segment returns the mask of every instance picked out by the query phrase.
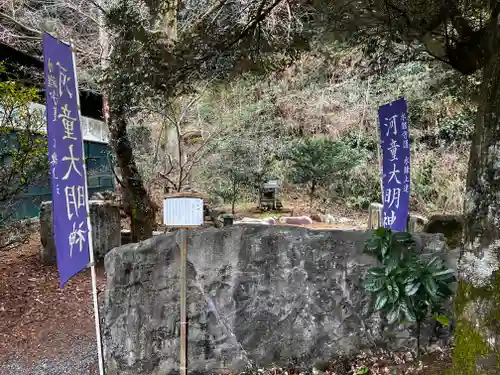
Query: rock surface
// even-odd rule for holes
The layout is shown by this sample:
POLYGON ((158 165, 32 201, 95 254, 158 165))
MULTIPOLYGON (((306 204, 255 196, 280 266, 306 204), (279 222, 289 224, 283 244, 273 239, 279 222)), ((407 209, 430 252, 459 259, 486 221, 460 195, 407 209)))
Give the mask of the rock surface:
MULTIPOLYGON (((94 254, 96 260, 101 259, 112 249, 121 245, 121 236, 120 229, 121 225, 120 210, 117 204, 107 201, 96 201, 90 200, 89 205, 93 237, 94 254)), ((52 201, 47 201, 41 203, 40 212, 40 236, 42 245, 41 252, 41 261, 45 264, 56 264, 56 252, 53 232, 52 209, 52 201)))
POLYGON ((462 242, 462 234, 464 222, 463 216, 459 215, 435 215, 430 217, 428 221, 425 225, 423 231, 427 233, 440 233, 444 235, 448 246, 453 249, 461 246, 462 242))
MULTIPOLYGON (((251 364, 259 366, 298 364, 310 366, 338 355, 355 353, 366 347, 380 346, 390 348, 414 347, 415 341, 407 326, 388 327, 375 316, 369 314, 369 296, 361 289, 361 280, 366 270, 374 265, 374 259, 362 253, 364 242, 370 234, 366 232, 310 230, 298 227, 246 225, 219 229, 211 228, 190 231, 188 241, 188 363, 190 371, 203 373, 241 370, 251 364)), ((179 327, 178 232, 156 236, 146 241, 117 248, 106 255, 107 285, 103 309, 103 337, 108 375, 154 375, 178 373, 179 327)), ((424 255, 447 252, 443 235, 420 234, 415 236, 420 250, 424 255)), ((422 343, 431 336, 429 328, 424 328, 422 343)))

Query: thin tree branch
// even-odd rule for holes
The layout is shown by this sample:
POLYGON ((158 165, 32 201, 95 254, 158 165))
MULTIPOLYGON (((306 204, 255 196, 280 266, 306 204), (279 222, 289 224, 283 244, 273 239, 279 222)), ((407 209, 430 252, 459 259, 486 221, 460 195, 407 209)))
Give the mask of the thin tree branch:
POLYGON ((34 29, 23 24, 18 21, 17 20, 2 12, 0 12, 0 17, 2 17, 13 23, 18 26, 31 33, 37 35, 41 35, 42 33, 42 31, 37 29, 34 29))
POLYGON ((217 12, 224 7, 224 5, 229 1, 227 0, 219 0, 214 4, 201 15, 195 23, 190 26, 190 29, 196 32, 198 29, 208 17, 217 12))

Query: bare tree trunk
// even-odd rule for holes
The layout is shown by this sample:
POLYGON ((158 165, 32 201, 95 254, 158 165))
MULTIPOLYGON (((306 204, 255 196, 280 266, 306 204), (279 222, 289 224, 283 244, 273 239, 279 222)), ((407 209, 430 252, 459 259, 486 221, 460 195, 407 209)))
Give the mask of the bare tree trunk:
MULTIPOLYGON (((110 113, 108 124, 110 132, 110 140, 115 153, 121 176, 121 181, 123 193, 124 209, 131 221, 132 242, 137 242, 151 237, 156 225, 156 215, 157 207, 151 199, 145 186, 134 159, 133 152, 127 133, 127 121, 125 107, 128 87, 122 87, 118 84, 106 99, 109 101, 110 113)), ((159 25, 164 33, 167 42, 174 42, 177 37, 177 0, 152 0, 151 7, 153 17, 152 22, 156 22, 154 17, 160 17, 159 25), (161 13, 154 14, 157 9, 161 13)), ((109 52, 108 39, 101 33, 101 40, 103 51, 109 52)), ((124 44, 121 49, 128 48, 124 44)), ((128 34, 125 38, 132 38, 128 34)), ((105 61, 103 66, 107 67, 105 61)))
MULTIPOLYGON (((130 219, 132 240, 134 242, 138 242, 152 237, 153 231, 156 225, 156 206, 151 200, 134 159, 133 152, 127 132, 127 125, 128 123, 126 107, 129 103, 131 95, 129 87, 119 80, 114 80, 112 86, 108 93, 109 113, 108 127, 110 132, 110 143, 114 150, 121 177, 122 197, 124 204, 124 211, 130 219)), ((122 41, 115 45, 114 53, 124 56, 128 48, 128 42, 132 36, 125 34, 122 41)))
POLYGON ((232 202, 231 211, 232 215, 235 215, 236 211, 235 212, 235 208, 237 197, 237 184, 236 180, 233 180, 232 183, 232 202))
POLYGON ((316 189, 316 183, 314 180, 311 184, 310 193, 309 210, 310 212, 308 213, 312 214, 313 205, 314 197, 316 189))
MULTIPOLYGON (((163 16, 160 20, 159 28, 163 31, 166 43, 174 44, 177 40, 177 20, 178 0, 166 0, 163 6, 163 16)), ((179 167, 183 165, 181 145, 180 132, 177 125, 171 124, 166 130, 167 141, 169 146, 166 151, 173 156, 173 160, 179 167)), ((182 190, 181 184, 182 175, 182 171, 180 171, 178 191, 182 190)), ((171 107, 175 110, 178 109, 174 100, 171 107)), ((173 118, 177 119, 176 114, 172 114, 173 118)))
MULTIPOLYGON (((109 64, 108 60, 109 58, 109 36, 106 30, 106 17, 104 12, 99 12, 99 43, 101 51, 100 60, 101 67, 103 72, 108 68, 109 64)), ((105 124, 109 124, 110 118, 108 97, 107 93, 103 90, 102 94, 103 108, 103 116, 105 124)), ((108 9, 107 5, 106 0, 100 0, 98 3, 102 9, 108 9)))
POLYGON ((177 41, 178 28, 177 21, 177 15, 179 4, 178 0, 167 0, 166 3, 166 7, 163 19, 163 23, 165 34, 169 41, 173 42, 177 41))
MULTIPOLYGON (((460 375, 500 374, 500 271, 500 196, 500 51, 489 60, 483 71, 482 93, 475 126, 475 130, 470 155, 465 206, 464 246, 459 263, 459 283, 455 301, 456 321, 454 339, 453 362, 453 374, 460 375)), ((491 38, 498 41, 500 34, 491 38)), ((494 33, 498 33, 496 26, 494 33)))
POLYGON ((127 134, 127 122, 123 112, 120 106, 114 107, 115 110, 111 112, 111 119, 109 126, 111 137, 111 143, 115 152, 118 165, 121 172, 124 207, 125 211, 131 220, 131 226, 132 242, 138 242, 151 237, 155 228, 155 220, 156 208, 149 196, 133 157, 133 152, 127 134))

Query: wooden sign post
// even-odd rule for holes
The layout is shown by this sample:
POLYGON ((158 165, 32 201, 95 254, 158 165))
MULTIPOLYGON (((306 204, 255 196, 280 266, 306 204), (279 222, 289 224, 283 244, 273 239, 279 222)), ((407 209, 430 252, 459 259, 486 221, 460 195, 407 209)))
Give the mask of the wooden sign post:
POLYGON ((180 375, 187 375, 187 229, 192 228, 199 228, 203 223, 204 218, 203 207, 203 196, 198 194, 186 193, 180 193, 166 196, 164 200, 164 224, 168 227, 174 227, 179 228, 180 269, 179 270, 180 295, 180 375))

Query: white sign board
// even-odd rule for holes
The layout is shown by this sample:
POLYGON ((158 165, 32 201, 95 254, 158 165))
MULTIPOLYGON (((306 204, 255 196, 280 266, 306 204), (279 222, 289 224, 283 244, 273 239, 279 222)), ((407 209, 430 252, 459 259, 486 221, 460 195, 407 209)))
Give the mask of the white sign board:
POLYGON ((164 223, 166 226, 181 227, 202 226, 204 220, 203 203, 203 199, 194 197, 173 197, 164 199, 163 211, 164 223))

